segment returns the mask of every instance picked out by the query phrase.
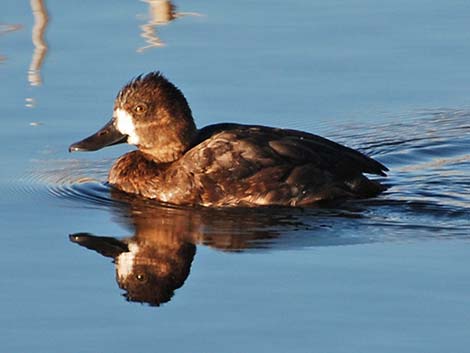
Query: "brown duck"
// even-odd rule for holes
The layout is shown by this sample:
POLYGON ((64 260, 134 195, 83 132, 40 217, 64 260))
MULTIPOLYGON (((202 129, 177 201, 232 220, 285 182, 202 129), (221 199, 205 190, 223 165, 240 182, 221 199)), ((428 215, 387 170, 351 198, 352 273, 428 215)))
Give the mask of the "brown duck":
POLYGON ((385 190, 384 186, 366 177, 363 173, 385 176, 386 167, 375 160, 357 151, 316 135, 300 131, 262 126, 227 123, 211 125, 200 129, 196 128, 190 108, 182 92, 157 71, 143 76, 139 76, 124 86, 116 97, 112 119, 98 132, 70 146, 68 151, 92 151, 123 142, 137 146, 138 150, 127 153, 118 159, 110 170, 108 181, 114 187, 125 192, 168 203, 180 205, 199 205, 212 207, 277 205, 282 206, 305 206, 340 200, 372 197, 385 190))

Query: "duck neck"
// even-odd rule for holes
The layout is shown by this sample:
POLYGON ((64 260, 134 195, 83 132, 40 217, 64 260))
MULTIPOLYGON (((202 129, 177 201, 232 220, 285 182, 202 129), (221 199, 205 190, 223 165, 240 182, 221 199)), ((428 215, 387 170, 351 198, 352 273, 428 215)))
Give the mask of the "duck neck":
POLYGON ((178 145, 170 144, 172 145, 167 145, 163 148, 157 149, 147 149, 139 148, 140 151, 144 157, 144 158, 157 164, 167 164, 176 161, 182 157, 187 148, 183 145, 178 145))
POLYGON ((139 150, 144 154, 147 159, 159 164, 171 163, 181 158, 190 147, 197 134, 197 130, 191 118, 186 126, 177 126, 169 125, 165 127, 160 127, 158 135, 153 135, 151 146, 142 145, 138 145, 139 150))

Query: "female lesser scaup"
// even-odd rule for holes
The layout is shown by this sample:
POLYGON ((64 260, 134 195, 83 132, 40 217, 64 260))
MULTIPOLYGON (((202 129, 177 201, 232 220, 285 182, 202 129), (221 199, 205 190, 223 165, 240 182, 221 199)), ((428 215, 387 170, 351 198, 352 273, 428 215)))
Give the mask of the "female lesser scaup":
POLYGON ((227 123, 208 126, 198 130, 195 126, 190 108, 182 92, 158 72, 153 72, 143 76, 139 76, 123 87, 116 97, 112 120, 96 133, 70 146, 69 151, 93 151, 111 145, 124 142, 137 146, 138 150, 125 154, 115 162, 109 174, 109 183, 122 191, 165 202, 179 205, 228 206, 252 206, 267 205, 304 206, 336 200, 373 197, 386 188, 362 174, 367 173, 385 176, 385 166, 355 150, 306 132, 268 127, 227 123))

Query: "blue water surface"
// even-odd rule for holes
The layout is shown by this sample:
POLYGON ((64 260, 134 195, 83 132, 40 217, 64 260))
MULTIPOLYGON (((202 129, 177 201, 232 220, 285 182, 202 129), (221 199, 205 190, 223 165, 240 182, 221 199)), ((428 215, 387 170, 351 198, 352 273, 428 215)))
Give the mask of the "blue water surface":
POLYGON ((387 3, 364 0, 346 1, 189 1, 181 0, 113 1, 3 0, 0 5, 0 141, 0 221, 2 252, 0 259, 0 351, 5 352, 335 352, 465 352, 470 344, 469 276, 470 260, 470 70, 470 3, 459 1, 396 1, 387 3), (95 131, 111 117, 114 98, 121 86, 135 75, 155 70, 160 70, 183 91, 190 104, 198 126, 227 121, 287 127, 317 133, 363 151, 390 167, 389 177, 379 179, 390 188, 376 199, 350 203, 335 209, 234 211, 181 209, 135 201, 113 193, 104 182, 112 162, 131 147, 117 146, 88 154, 68 154, 67 146, 95 131), (127 300, 116 275, 116 264, 91 246, 105 235, 123 244, 152 242, 154 249, 185 246, 192 255, 184 258, 191 271, 167 301, 158 306, 127 300))

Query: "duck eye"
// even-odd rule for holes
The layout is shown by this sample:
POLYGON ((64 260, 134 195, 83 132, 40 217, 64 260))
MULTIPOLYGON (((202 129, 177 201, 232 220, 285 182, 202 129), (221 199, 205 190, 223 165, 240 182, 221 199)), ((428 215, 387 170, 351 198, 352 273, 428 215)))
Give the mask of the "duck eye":
POLYGON ((137 113, 141 113, 145 112, 146 108, 144 105, 140 104, 138 106, 137 104, 134 108, 134 111, 137 113))
POLYGON ((145 276, 142 274, 137 274, 136 277, 137 280, 141 282, 145 281, 145 276))

